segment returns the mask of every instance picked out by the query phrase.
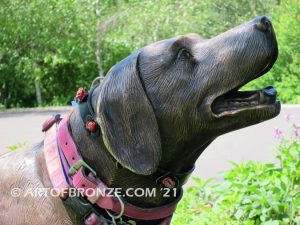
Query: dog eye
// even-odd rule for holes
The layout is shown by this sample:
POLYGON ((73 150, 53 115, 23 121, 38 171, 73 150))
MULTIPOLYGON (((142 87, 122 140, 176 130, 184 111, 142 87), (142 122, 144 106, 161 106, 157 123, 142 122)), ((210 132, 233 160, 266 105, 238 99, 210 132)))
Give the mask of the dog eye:
POLYGON ((192 57, 191 56, 190 52, 185 48, 181 48, 178 52, 177 57, 177 59, 179 59, 183 57, 188 58, 192 57))

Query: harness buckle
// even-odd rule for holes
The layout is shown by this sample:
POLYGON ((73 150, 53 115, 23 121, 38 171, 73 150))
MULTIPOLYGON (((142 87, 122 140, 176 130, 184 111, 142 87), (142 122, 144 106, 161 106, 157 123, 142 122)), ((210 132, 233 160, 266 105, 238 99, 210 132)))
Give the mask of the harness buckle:
POLYGON ((72 176, 76 173, 77 173, 80 168, 83 167, 87 169, 96 177, 96 172, 85 162, 82 159, 78 160, 78 161, 74 163, 72 167, 70 167, 69 171, 69 175, 72 176))

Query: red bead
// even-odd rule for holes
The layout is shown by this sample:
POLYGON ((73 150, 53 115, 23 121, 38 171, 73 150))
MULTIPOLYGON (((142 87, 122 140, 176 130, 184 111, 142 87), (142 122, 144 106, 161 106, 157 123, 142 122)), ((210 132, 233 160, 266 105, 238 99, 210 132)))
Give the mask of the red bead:
POLYGON ((88 96, 88 92, 85 91, 84 88, 80 87, 77 92, 75 98, 78 102, 82 102, 84 100, 86 100, 84 99, 88 96))
POLYGON ((176 183, 173 179, 169 177, 164 177, 166 178, 162 179, 161 183, 166 187, 169 188, 174 188, 176 185, 176 183))
POLYGON ((97 123, 94 121, 88 121, 86 124, 86 129, 91 132, 95 132, 97 129, 97 123))

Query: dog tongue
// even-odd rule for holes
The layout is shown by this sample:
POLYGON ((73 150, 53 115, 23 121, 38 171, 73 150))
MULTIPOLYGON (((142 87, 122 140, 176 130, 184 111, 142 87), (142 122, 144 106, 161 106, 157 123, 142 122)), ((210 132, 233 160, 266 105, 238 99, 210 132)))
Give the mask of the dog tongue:
POLYGON ((259 103, 262 104, 269 103, 273 103, 275 101, 277 93, 276 89, 272 86, 268 86, 258 91, 259 93, 259 103))
POLYGON ((277 92, 275 88, 272 86, 268 86, 262 89, 262 90, 264 93, 265 94, 269 96, 276 96, 277 92))

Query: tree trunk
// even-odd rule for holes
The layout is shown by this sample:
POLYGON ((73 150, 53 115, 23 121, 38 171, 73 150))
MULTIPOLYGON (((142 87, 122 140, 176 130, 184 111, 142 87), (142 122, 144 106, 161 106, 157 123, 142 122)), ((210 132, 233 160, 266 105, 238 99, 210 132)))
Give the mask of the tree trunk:
POLYGON ((42 98, 41 94, 40 85, 38 81, 36 79, 35 81, 35 85, 36 95, 38 106, 41 106, 42 104, 42 98))
POLYGON ((97 24, 96 41, 96 52, 95 50, 96 59, 99 75, 99 76, 103 76, 103 70, 101 58, 101 45, 100 47, 101 39, 101 14, 100 1, 98 0, 96 0, 96 8, 97 24))

